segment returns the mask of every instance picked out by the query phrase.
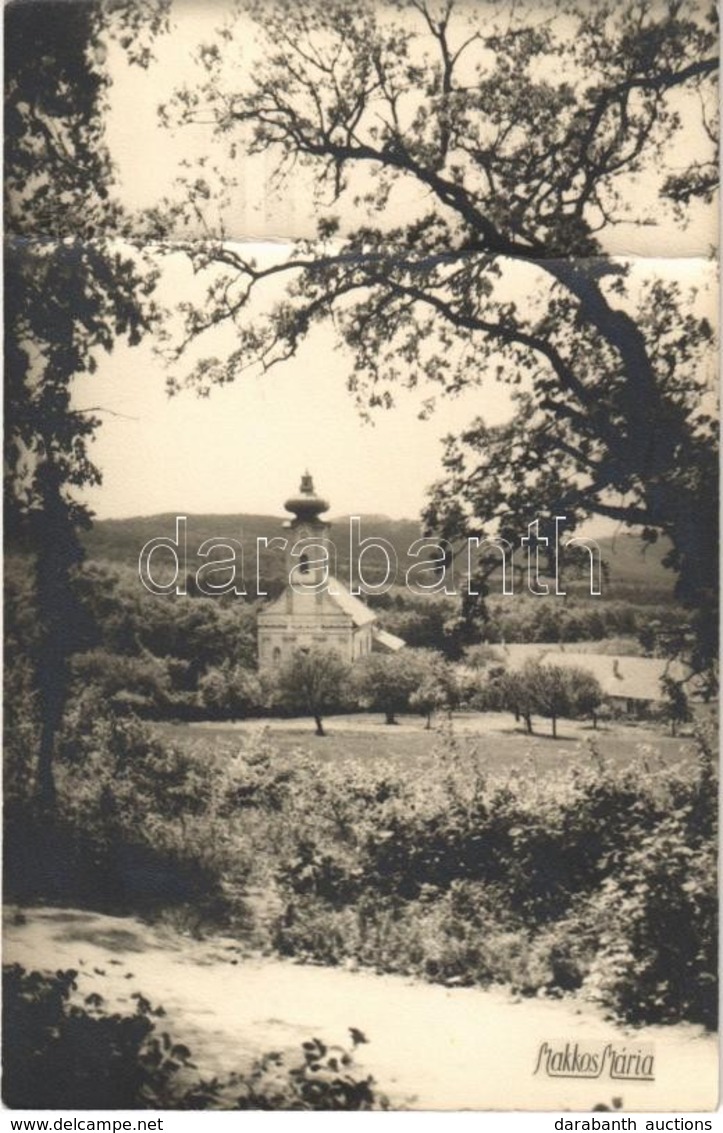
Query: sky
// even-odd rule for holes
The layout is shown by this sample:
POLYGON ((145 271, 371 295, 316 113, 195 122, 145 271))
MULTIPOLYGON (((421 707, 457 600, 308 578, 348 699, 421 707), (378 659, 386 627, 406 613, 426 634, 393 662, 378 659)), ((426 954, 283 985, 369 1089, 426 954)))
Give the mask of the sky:
POLYGON ((214 390, 207 399, 186 391, 169 399, 165 391, 165 375, 149 344, 116 351, 93 376, 76 382, 75 403, 82 407, 101 406, 106 411, 90 456, 103 471, 102 487, 86 491, 86 499, 100 518, 153 514, 159 512, 249 513, 278 514, 307 467, 336 514, 358 511, 412 519, 419 514, 427 487, 441 475, 442 435, 465 428, 478 413, 493 422, 507 417, 506 398, 498 385, 487 391, 477 389, 441 406, 429 421, 418 420, 421 397, 401 394, 394 411, 378 411, 370 424, 362 420, 344 383, 346 368, 329 335, 317 331, 301 349, 295 363, 214 390))
MULTIPOLYGON (((132 350, 119 346, 110 358, 99 356, 98 373, 75 381, 74 400, 80 407, 101 405, 105 411, 91 455, 104 474, 101 487, 87 490, 84 497, 99 518, 170 512, 216 512, 279 513, 307 467, 335 513, 359 512, 385 514, 395 518, 417 518, 424 503, 426 488, 441 475, 442 436, 460 430, 481 413, 491 425, 506 419, 511 409, 506 389, 496 384, 440 405, 430 421, 418 417, 429 390, 399 396, 394 412, 377 411, 371 424, 363 421, 345 384, 352 362, 337 349, 332 333, 317 327, 294 360, 263 375, 215 390, 202 400, 189 391, 170 399, 165 392, 167 373, 148 340, 132 350)), ((156 63, 146 71, 130 66, 118 45, 111 45, 107 64, 113 77, 105 135, 116 165, 119 196, 130 209, 142 209, 173 193, 173 178, 182 162, 214 150, 208 127, 189 127, 173 132, 158 126, 157 106, 168 99, 177 85, 200 76, 192 58, 200 40, 222 19, 226 4, 184 0, 173 5, 174 30, 155 44, 156 63)), ((234 236, 250 242, 261 240, 276 255, 293 236, 310 232, 313 221, 306 193, 273 190, 269 184, 270 167, 260 158, 255 164, 239 163, 239 182, 231 224, 234 236)), ((190 272, 178 261, 165 266, 158 295, 169 306, 199 290, 190 272)), ((233 335, 220 333, 196 353, 220 353, 233 347, 233 335)), ((250 44, 242 44, 241 55, 248 55, 250 44)), ((263 244, 253 250, 263 258, 263 244)))
MULTIPOLYGON (((301 473, 308 468, 335 513, 379 513, 398 518, 418 516, 429 485, 441 476, 442 436, 461 429, 479 414, 491 425, 505 420, 511 408, 506 387, 493 382, 469 389, 453 401, 441 399, 429 420, 419 420, 422 400, 431 390, 400 395, 393 412, 377 411, 371 425, 362 421, 344 384, 352 363, 337 347, 329 329, 316 328, 292 361, 267 373, 216 389, 204 400, 187 391, 170 399, 166 392, 167 373, 150 340, 133 349, 119 345, 110 357, 101 356, 96 374, 76 380, 73 400, 78 407, 100 406, 102 422, 91 455, 104 474, 101 487, 87 490, 84 498, 99 518, 174 513, 281 513, 283 501, 297 486, 301 473)), ((172 33, 156 43, 156 62, 146 71, 130 67, 119 47, 111 45, 107 63, 112 77, 106 138, 117 167, 119 196, 131 208, 148 207, 170 192, 181 162, 207 152, 215 159, 207 125, 171 131, 159 127, 157 109, 177 85, 199 76, 192 55, 224 14, 221 0, 204 5, 192 0, 175 0, 172 33)), ((240 162, 231 223, 235 238, 274 242, 277 256, 287 238, 308 231, 312 218, 303 181, 294 181, 294 192, 270 189, 268 164, 240 162)), ((647 227, 614 238, 637 241, 637 254, 679 257, 675 265, 657 264, 659 270, 696 284, 704 275, 708 289, 702 303, 714 315, 715 289, 710 286, 710 266, 687 254, 703 252, 714 237, 709 214, 702 214, 684 236, 647 227)), ((157 294, 164 304, 199 295, 198 284, 180 257, 167 259, 157 294)), ((233 332, 223 331, 200 352, 222 354, 233 347, 233 332)), ((241 70, 256 51, 250 39, 241 45, 241 70)))
MULTIPOLYGON (((460 431, 481 414, 491 425, 505 420, 510 414, 509 390, 498 383, 469 389, 454 399, 439 397, 437 409, 428 420, 420 419, 422 404, 432 391, 398 392, 394 410, 374 410, 370 420, 363 418, 345 384, 353 362, 338 346, 331 328, 317 325, 290 362, 213 389, 207 398, 188 389, 169 397, 165 383, 169 376, 183 377, 195 356, 228 352, 235 346, 233 327, 220 328, 191 350, 189 360, 166 369, 150 336, 134 349, 119 345, 110 356, 99 355, 98 371, 75 379, 73 394, 76 407, 97 410, 102 423, 91 449, 91 458, 102 471, 102 485, 85 491, 85 499, 100 519, 159 513, 279 513, 307 468, 335 514, 358 512, 413 519, 419 515, 428 486, 442 474, 443 436, 460 431)), ((163 305, 202 291, 184 256, 175 255, 165 263, 157 295, 163 305)), ((279 254, 254 246, 260 261, 279 254)))

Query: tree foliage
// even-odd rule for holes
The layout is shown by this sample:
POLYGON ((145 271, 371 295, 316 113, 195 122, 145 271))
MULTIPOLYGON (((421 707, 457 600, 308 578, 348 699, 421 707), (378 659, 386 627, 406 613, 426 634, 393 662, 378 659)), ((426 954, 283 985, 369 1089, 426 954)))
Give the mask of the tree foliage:
MULTIPOLYGON (((571 525, 592 513, 642 526, 651 540, 664 531, 674 543, 668 562, 679 574, 679 597, 700 609, 712 602, 716 587, 715 429, 709 411, 710 324, 681 286, 606 254, 613 228, 649 224, 653 209, 661 225, 684 225, 694 206, 710 199, 715 189, 715 13, 701 5, 665 0, 589 4, 551 0, 542 5, 463 5, 451 0, 401 0, 389 5, 311 0, 295 5, 252 2, 198 53, 207 78, 199 88, 184 88, 163 112, 169 121, 209 123, 228 142, 231 161, 267 154, 278 161, 278 178, 307 177, 315 193, 316 238, 297 241, 286 262, 263 266, 226 241, 188 248, 198 269, 210 268, 213 280, 204 308, 189 310, 184 345, 212 326, 233 322, 238 346, 227 359, 202 358, 189 379, 203 392, 257 364, 266 369, 293 356, 313 326, 330 319, 353 361, 348 386, 365 407, 390 406, 400 384, 421 384, 450 394, 495 377, 511 386, 515 412, 504 426, 478 420, 446 446, 445 476, 431 494, 426 523, 446 538, 523 530, 533 516, 551 517, 566 514, 571 525), (226 65, 249 30, 249 17, 256 22, 263 49, 247 83, 232 77, 226 65), (260 315, 257 300, 269 279, 286 280, 286 295, 260 315), (690 163, 682 169, 676 147, 684 130, 690 163)), ((167 232, 184 210, 178 203, 155 226, 167 232)), ((700 625, 701 660, 708 660, 715 647, 700 625)))
POLYGON ((276 699, 280 705, 292 711, 312 716, 315 722, 317 735, 324 736, 322 716, 343 706, 345 702, 349 677, 349 667, 335 649, 316 647, 308 650, 298 649, 279 669, 275 683, 276 699))
MULTIPOLYGON (((426 686, 428 691, 435 663, 435 656, 432 651, 403 649, 396 653, 373 653, 359 660, 355 665, 352 674, 355 692, 363 708, 384 713, 387 724, 395 724, 397 713, 408 711, 412 708, 420 708, 424 712, 433 710, 422 707, 419 701, 412 704, 412 697, 426 686)), ((440 668, 445 664, 440 656, 438 662, 440 668)), ((429 697, 425 696, 425 705, 429 697)))
POLYGON ((13 1108, 51 1109, 164 1108, 179 1101, 181 1090, 173 1088, 177 1072, 190 1064, 190 1052, 180 1044, 173 1044, 167 1035, 155 1034, 155 1018, 165 1015, 163 1008, 154 1008, 140 993, 134 993, 135 1014, 111 1013, 98 993, 87 995, 83 1005, 71 1000, 78 987, 78 971, 26 972, 18 963, 3 967, 3 1022, 6 1034, 13 1035, 5 1050, 3 1095, 6 1103, 13 1108))
MULTIPOLYGON (((5 7, 5 210, 7 235, 5 265, 5 511, 7 534, 27 540, 35 558, 35 596, 39 632, 34 653, 34 674, 41 716, 37 782, 42 801, 52 806, 54 791, 52 768, 53 749, 67 691, 69 656, 88 642, 88 631, 74 588, 74 572, 83 557, 77 531, 89 525, 89 510, 77 501, 77 489, 100 482, 100 473, 90 459, 89 444, 100 422, 97 408, 86 411, 71 407, 71 383, 77 375, 95 372, 99 351, 109 352, 120 338, 135 345, 156 315, 150 297, 157 278, 134 248, 120 240, 127 228, 123 210, 110 193, 114 170, 104 141, 103 110, 108 79, 103 70, 103 32, 109 11, 116 10, 116 27, 127 35, 150 10, 144 2, 132 13, 127 4, 103 5, 82 0, 73 4, 52 0, 39 5, 15 0, 5 7)), ((136 62, 147 62, 148 42, 131 36, 126 45, 136 62)), ((151 32, 160 30, 168 6, 161 2, 151 20, 151 32)))
POLYGON ((497 695, 504 707, 523 717, 528 733, 532 733, 532 715, 537 714, 550 719, 553 737, 557 735, 557 717, 575 717, 593 715, 604 698, 601 686, 593 674, 582 668, 545 664, 530 660, 518 671, 506 672, 495 682, 497 695))
POLYGON ((71 499, 72 489, 99 482, 100 476, 89 457, 87 444, 100 422, 94 411, 86 413, 70 408, 70 383, 75 375, 96 370, 98 350, 110 351, 120 337, 136 344, 155 313, 149 299, 156 278, 142 266, 132 247, 112 238, 127 231, 127 218, 112 195, 113 167, 104 139, 103 112, 108 81, 99 63, 103 22, 101 6, 84 0, 74 5, 50 0, 41 6, 20 2, 9 3, 5 16, 5 202, 7 234, 5 311, 6 409, 6 502, 10 520, 18 520, 42 509, 46 492, 53 491, 67 501, 71 523, 84 523, 88 513, 71 499), (46 467, 53 467, 55 484, 47 489, 43 482, 46 467))

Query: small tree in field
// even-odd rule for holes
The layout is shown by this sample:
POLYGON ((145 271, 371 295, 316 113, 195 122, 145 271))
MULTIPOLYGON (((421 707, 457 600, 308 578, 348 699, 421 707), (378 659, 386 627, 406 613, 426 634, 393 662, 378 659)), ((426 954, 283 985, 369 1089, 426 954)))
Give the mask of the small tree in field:
POLYGON ((432 651, 425 651, 417 654, 413 659, 415 664, 419 665, 420 682, 409 698, 409 707, 426 717, 425 729, 430 729, 433 712, 444 711, 450 713, 458 706, 461 692, 455 669, 442 655, 432 651))
POLYGON ((498 700, 500 707, 513 712, 517 721, 522 717, 525 722, 527 733, 532 735, 532 714, 536 707, 531 686, 519 672, 506 672, 489 687, 494 690, 494 696, 489 699, 498 700))
POLYGON ((572 714, 571 682, 568 671, 560 666, 552 665, 543 665, 533 662, 527 662, 521 673, 522 679, 529 687, 535 709, 537 713, 551 720, 553 738, 557 736, 557 717, 568 716, 572 714))
POLYGON ((396 713, 409 711, 413 707, 412 698, 422 687, 430 675, 433 653, 405 649, 395 654, 372 654, 364 658, 355 665, 353 674, 354 688, 362 706, 373 711, 383 712, 388 725, 396 724, 396 713))
MULTIPOLYGON (((233 348, 226 358, 198 354, 188 382, 203 391, 291 359, 325 322, 349 357, 348 387, 366 409, 393 404, 399 386, 451 393, 500 380, 515 385, 512 417, 499 426, 479 417, 445 443, 444 477, 433 487, 424 518, 429 529, 452 543, 498 530, 511 539, 533 516, 565 515, 572 525, 593 514, 644 528, 646 539, 667 535, 679 598, 694 611, 696 663, 706 669, 717 653, 717 621, 709 616, 717 597, 717 428, 707 410, 714 333, 693 290, 615 254, 614 233, 657 223, 661 232, 681 232, 716 192, 718 30, 715 4, 678 0, 522 0, 518 3, 405 0, 380 5, 373 0, 259 0, 239 4, 201 56, 205 73, 199 85, 182 87, 160 113, 163 122, 208 129, 227 147, 228 163, 218 191, 236 193, 235 169, 249 157, 272 162, 280 183, 304 176, 316 211, 316 237, 298 241, 286 261, 264 264, 224 239, 188 243, 194 269, 210 273, 201 308, 188 303, 177 356, 196 338, 228 325, 233 348), (236 59, 254 33, 262 42, 254 63, 239 69, 236 59), (270 279, 287 288, 283 302, 257 303, 270 279)), ((161 236, 170 236, 198 207, 193 176, 185 198, 152 218, 161 236)), ((493 553, 479 564, 480 584, 500 565, 493 553)), ((465 620, 485 619, 481 601, 467 603, 465 620)))
POLYGON ((520 674, 521 682, 528 688, 534 711, 551 720, 553 737, 557 737, 557 719, 561 716, 573 717, 590 715, 602 699, 602 689, 594 676, 585 670, 577 668, 567 668, 553 664, 541 664, 530 661, 523 668, 520 674))
POLYGON ((597 678, 590 672, 581 668, 567 669, 570 685, 569 689, 571 705, 571 715, 578 717, 591 717, 595 728, 597 728, 598 711, 602 703, 603 697, 603 690, 597 678))
POLYGON ((324 736, 323 716, 342 707, 346 701, 350 674, 349 667, 334 649, 313 648, 309 650, 297 649, 278 671, 275 687, 275 700, 279 705, 302 714, 312 716, 315 722, 317 736, 324 736))
POLYGON ((264 696, 260 680, 249 670, 225 663, 218 667, 211 667, 198 682, 198 697, 200 705, 213 716, 233 719, 245 716, 257 709, 263 704, 264 696))
POLYGON ((557 719, 561 716, 575 717, 593 715, 602 698, 602 689, 594 676, 585 670, 576 668, 568 669, 558 665, 528 661, 520 671, 506 673, 494 684, 501 706, 514 712, 517 719, 524 718, 528 734, 532 734, 532 715, 536 714, 551 719, 553 737, 557 736, 557 719))
POLYGON ((663 676, 660 681, 666 698, 663 711, 664 718, 670 722, 672 736, 676 736, 678 724, 686 723, 692 720, 692 714, 688 698, 681 682, 675 680, 669 676, 663 676))

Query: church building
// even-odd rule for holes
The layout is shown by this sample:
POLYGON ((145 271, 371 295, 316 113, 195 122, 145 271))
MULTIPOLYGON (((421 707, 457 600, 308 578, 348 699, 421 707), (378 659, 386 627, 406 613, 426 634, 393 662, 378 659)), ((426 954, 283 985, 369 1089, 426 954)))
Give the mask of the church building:
POLYGON ((403 640, 377 626, 377 616, 365 603, 351 593, 320 561, 320 550, 311 545, 301 556, 290 554, 295 545, 302 541, 327 545, 331 525, 320 516, 330 508, 328 502, 316 495, 312 478, 307 471, 302 478, 298 494, 285 502, 285 508, 294 517, 284 522, 287 535, 285 576, 287 580, 285 591, 257 616, 259 668, 272 668, 281 665, 298 649, 329 648, 337 650, 346 662, 351 663, 373 651, 394 652, 404 646, 403 640))

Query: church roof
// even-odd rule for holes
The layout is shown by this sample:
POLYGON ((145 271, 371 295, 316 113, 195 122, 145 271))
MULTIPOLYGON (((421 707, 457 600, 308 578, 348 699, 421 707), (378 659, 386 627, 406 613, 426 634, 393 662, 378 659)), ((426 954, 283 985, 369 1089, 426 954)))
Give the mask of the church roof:
MULTIPOLYGON (((377 620, 377 615, 358 598, 350 594, 345 585, 333 576, 329 576, 325 585, 318 591, 309 587, 309 594, 320 593, 328 611, 332 607, 349 617, 355 626, 361 626, 373 623, 377 620)), ((303 598, 303 593, 301 589, 294 589, 288 583, 281 595, 274 599, 257 615, 260 620, 286 612, 286 597, 290 591, 296 597, 303 598)))
POLYGON ((396 635, 375 626, 373 633, 373 648, 381 651, 396 652, 405 647, 405 641, 396 635))
POLYGON ((328 584, 328 594, 332 601, 351 617, 355 625, 360 626, 376 621, 378 616, 358 598, 350 593, 336 578, 330 576, 328 584))

